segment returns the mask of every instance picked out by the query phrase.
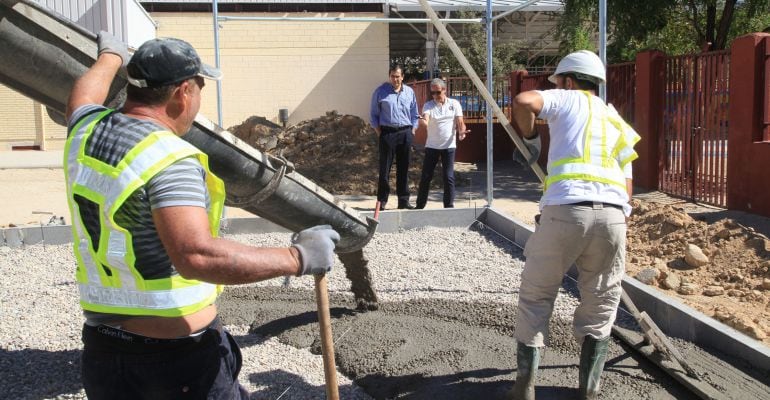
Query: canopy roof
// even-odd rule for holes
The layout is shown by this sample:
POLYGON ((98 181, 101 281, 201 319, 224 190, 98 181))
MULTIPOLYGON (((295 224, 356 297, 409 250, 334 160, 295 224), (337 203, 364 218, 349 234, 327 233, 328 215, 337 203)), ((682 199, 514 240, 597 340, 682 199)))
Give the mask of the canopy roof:
MULTIPOLYGON (((429 0, 428 2, 435 11, 452 11, 467 10, 482 11, 486 10, 487 0, 429 0)), ((561 0, 540 0, 535 3, 525 7, 520 11, 563 11, 563 5, 561 0)), ((386 4, 399 11, 423 11, 418 0, 391 0, 380 2, 386 4)), ((493 12, 504 12, 520 6, 521 4, 526 3, 526 0, 493 0, 491 3, 493 12)))
MULTIPOLYGON (((423 11, 418 0, 217 0, 221 4, 339 4, 378 4, 387 5, 398 11, 423 11)), ((450 11, 469 10, 482 11, 486 9, 486 0, 429 0, 428 2, 435 11, 450 11)), ((563 10, 562 0, 540 0, 526 7, 521 11, 559 11, 563 10)), ((503 12, 518 7, 527 0, 492 0, 492 8, 494 12, 503 12)), ((213 1, 193 0, 139 0, 140 3, 157 4, 161 3, 166 4, 211 4, 213 1)))

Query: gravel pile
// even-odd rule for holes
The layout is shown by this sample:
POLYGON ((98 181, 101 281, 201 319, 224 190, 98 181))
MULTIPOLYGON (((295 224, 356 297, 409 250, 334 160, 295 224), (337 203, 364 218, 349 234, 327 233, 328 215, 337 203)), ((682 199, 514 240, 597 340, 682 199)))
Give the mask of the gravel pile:
MULTIPOLYGON (((0 247, 0 327, 0 393, 12 399, 84 398, 79 379, 80 331, 83 322, 74 281, 75 262, 70 245, 51 246, 36 245, 23 248, 0 247)), ((520 250, 504 239, 483 228, 426 229, 406 231, 395 234, 378 234, 364 250, 380 302, 440 298, 470 301, 482 300, 506 303, 516 302, 523 262, 520 250)), ((252 399, 287 399, 324 398, 324 376, 321 356, 311 354, 309 349, 299 349, 282 344, 275 339, 248 334, 248 326, 227 326, 242 346, 244 359, 241 381, 252 394, 252 399)), ((241 242, 265 246, 286 246, 289 242, 289 234, 245 234, 230 237, 241 242)), ((339 262, 329 276, 329 292, 348 293, 350 282, 344 278, 343 266, 339 262)), ((288 286, 313 289, 312 276, 261 282, 253 286, 288 286)), ((347 399, 369 399, 367 395, 344 376, 339 375, 341 397, 347 399)), ((563 292, 557 300, 554 315, 571 315, 578 301, 563 292)), ((233 286, 226 290, 240 290, 233 286)))

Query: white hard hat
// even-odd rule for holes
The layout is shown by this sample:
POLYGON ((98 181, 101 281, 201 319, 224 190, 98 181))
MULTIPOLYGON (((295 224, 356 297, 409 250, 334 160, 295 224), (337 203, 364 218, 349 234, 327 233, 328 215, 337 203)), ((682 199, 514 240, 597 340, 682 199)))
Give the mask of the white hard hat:
POLYGON ((553 75, 549 76, 548 80, 553 83, 557 83, 556 76, 561 74, 572 73, 576 74, 579 80, 587 78, 597 84, 606 82, 606 76, 605 67, 600 58, 593 52, 586 50, 581 50, 569 54, 562 59, 557 66, 556 70, 553 75))

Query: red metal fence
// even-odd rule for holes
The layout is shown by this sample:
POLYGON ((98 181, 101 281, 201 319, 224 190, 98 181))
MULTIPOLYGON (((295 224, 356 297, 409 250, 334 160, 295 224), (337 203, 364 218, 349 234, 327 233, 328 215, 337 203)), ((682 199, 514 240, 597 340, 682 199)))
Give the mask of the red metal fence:
MULTIPOLYGON (((470 78, 466 77, 451 77, 446 79, 448 96, 458 100, 461 104, 463 111, 464 118, 466 122, 483 122, 486 117, 486 102, 481 96, 470 78)), ((508 116, 510 111, 510 80, 506 77, 493 78, 493 89, 492 94, 498 104, 508 116)), ((409 84, 415 92, 418 108, 421 112, 424 103, 431 99, 430 92, 430 80, 418 81, 409 84)), ((486 83, 486 78, 482 78, 483 82, 486 83)), ((492 121, 497 122, 496 117, 492 121)))
POLYGON ((609 65, 607 68, 607 101, 612 104, 619 113, 629 124, 633 124, 635 115, 634 115, 636 87, 636 64, 632 62, 609 65))
POLYGON ((693 55, 666 58, 664 75, 663 146, 664 167, 659 173, 660 189, 665 192, 699 202, 725 207, 727 203, 727 142, 729 87, 729 50, 693 55))
MULTIPOLYGON (((770 217, 770 102, 770 34, 755 33, 735 38, 729 50, 670 58, 660 51, 646 51, 638 54, 635 62, 608 66, 607 98, 626 120, 634 126, 643 138, 636 148, 641 158, 634 164, 634 183, 646 190, 661 190, 675 196, 731 209, 745 211, 770 217)), ((498 78, 497 83, 506 82, 510 88, 510 94, 499 97, 500 90, 495 90, 499 102, 507 107, 510 100, 521 91, 550 88, 546 74, 527 76, 526 71, 512 71, 507 80, 498 78)), ((465 160, 470 162, 485 160, 485 135, 472 135, 458 149, 474 147, 465 160)), ((500 140, 494 139, 495 158, 501 147, 509 146, 500 153, 507 158, 511 148, 506 134, 500 129, 500 140)), ((483 107, 469 107, 473 119, 483 122, 483 107)), ((456 83, 458 90, 472 97, 477 96, 475 89, 463 89, 462 83, 456 83)), ((543 154, 547 154, 548 136, 547 132, 543 136, 543 154)), ((548 129, 541 121, 535 127, 542 133, 548 129)))
POLYGON ((521 78, 521 90, 522 92, 530 90, 545 90, 550 89, 556 86, 546 79, 551 75, 549 74, 536 74, 534 75, 528 75, 521 78))
POLYGON ((763 120, 763 131, 762 140, 770 143, 770 42, 765 42, 765 50, 763 59, 764 63, 764 97, 763 120))

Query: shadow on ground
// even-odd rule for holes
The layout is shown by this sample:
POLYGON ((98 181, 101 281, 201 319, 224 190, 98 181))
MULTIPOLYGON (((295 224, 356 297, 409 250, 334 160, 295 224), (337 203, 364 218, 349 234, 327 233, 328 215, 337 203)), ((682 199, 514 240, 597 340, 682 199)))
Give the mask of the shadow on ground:
POLYGON ((80 362, 81 350, 50 351, 35 349, 26 349, 15 351, 0 348, 0 392, 0 397, 14 400, 50 398, 78 393, 82 388, 80 376, 80 362))
MULTIPOLYGON (((511 335, 516 314, 513 304, 484 303, 429 299, 382 303, 379 310, 364 313, 356 312, 352 296, 332 294, 331 298, 336 360, 339 371, 350 378, 375 399, 499 399, 512 384, 515 373, 515 341, 511 335)), ((245 287, 225 292, 220 302, 221 317, 226 324, 252 317, 250 334, 275 336, 283 343, 320 354, 320 348, 313 291, 299 288, 264 287, 245 287)), ((611 346, 610 359, 604 377, 606 392, 603 398, 614 399, 645 398, 660 399, 686 399, 694 398, 673 380, 645 360, 615 343, 611 346)), ((543 357, 537 383, 538 396, 545 398, 574 398, 577 385, 578 348, 572 336, 571 321, 553 318, 550 325, 552 340, 543 357)))

